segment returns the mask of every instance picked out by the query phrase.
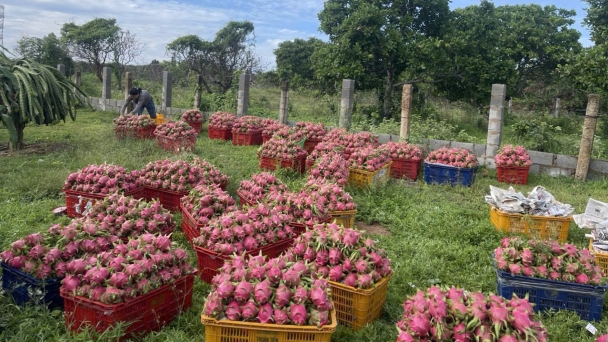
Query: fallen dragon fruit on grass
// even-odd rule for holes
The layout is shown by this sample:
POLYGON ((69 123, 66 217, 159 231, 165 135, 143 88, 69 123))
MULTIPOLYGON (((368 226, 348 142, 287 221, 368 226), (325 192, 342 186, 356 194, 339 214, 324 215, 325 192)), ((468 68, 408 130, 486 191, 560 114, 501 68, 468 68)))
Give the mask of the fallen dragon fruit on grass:
POLYGON ((62 281, 62 290, 75 295, 108 304, 117 304, 147 293, 166 284, 169 284, 186 275, 192 274, 196 271, 188 262, 188 256, 186 251, 175 247, 168 236, 155 236, 151 234, 145 234, 136 239, 132 239, 125 243, 117 243, 112 250, 94 254, 90 254, 82 258, 72 260, 67 265, 66 277, 62 281))
POLYGON ((281 193, 287 191, 287 186, 274 175, 268 172, 262 172, 251 176, 251 179, 242 180, 237 191, 243 198, 249 202, 258 202, 263 200, 268 193, 273 192, 281 193))
POLYGON ((204 122, 204 118, 202 113, 199 110, 195 109, 190 109, 183 113, 181 117, 181 120, 185 122, 202 123, 204 122))
POLYGON ((313 167, 309 171, 308 181, 317 180, 324 180, 328 182, 332 182, 342 187, 346 185, 348 181, 349 169, 349 162, 343 158, 341 153, 331 151, 321 155, 321 157, 317 159, 313 167))
POLYGON ((154 135, 168 138, 173 139, 186 139, 193 138, 197 136, 196 130, 189 125, 183 121, 175 121, 164 123, 158 126, 154 131, 154 135))
POLYGON ((460 342, 485 341, 510 342, 527 341, 541 342, 548 341, 547 330, 534 313, 532 305, 526 298, 519 298, 514 295, 513 299, 507 300, 502 297, 491 294, 487 296, 479 292, 469 292, 453 287, 445 290, 435 286, 423 291, 418 291, 414 296, 410 296, 403 305, 404 311, 403 319, 397 323, 398 336, 396 342, 431 341, 449 341, 460 342))
POLYGON ((223 129, 232 130, 233 125, 237 118, 237 116, 231 113, 223 112, 217 112, 212 114, 209 120, 209 128, 216 129, 223 129))
POLYGON ((365 148, 358 149, 353 152, 352 153, 349 158, 350 163, 350 167, 356 169, 371 172, 377 171, 387 165, 391 160, 391 158, 387 150, 382 148, 365 147, 365 148))
POLYGON ((210 184, 208 185, 199 185, 192 189, 187 196, 181 198, 181 205, 192 217, 197 225, 207 225, 212 217, 223 215, 226 212, 236 211, 237 209, 234 199, 230 195, 214 184, 210 184))
POLYGON ((392 274, 391 263, 384 250, 378 248, 375 242, 365 236, 363 231, 342 227, 335 223, 316 225, 294 240, 293 247, 285 253, 286 259, 310 265, 312 278, 322 278, 359 289, 369 289, 382 279, 392 274))
POLYGON ((292 219, 290 216, 279 212, 269 206, 262 204, 257 205, 245 208, 243 211, 239 210, 228 212, 221 216, 212 218, 208 225, 202 228, 200 232, 201 235, 193 240, 193 244, 224 255, 228 255, 258 249, 269 244, 275 243, 281 240, 292 238, 295 234, 289 223, 292 219))
POLYGON ((244 257, 238 254, 231 260, 226 261, 218 274, 213 280, 212 290, 206 299, 203 311, 205 315, 219 320, 224 319, 235 321, 255 322, 264 324, 324 326, 330 324, 330 312, 333 306, 331 299, 331 292, 328 282, 322 279, 313 280, 305 275, 312 273, 308 265, 302 262, 295 263, 287 261, 281 257, 268 260, 262 255, 244 257))
POLYGON ((203 159, 195 158, 190 162, 180 160, 172 161, 168 159, 151 162, 146 165, 141 171, 142 183, 152 188, 168 190, 176 192, 188 192, 200 184, 210 184, 225 185, 228 181, 228 177, 222 174, 219 170, 203 159))
POLYGON ((129 171, 122 166, 104 163, 99 165, 91 164, 81 169, 74 173, 69 174, 64 184, 64 190, 71 190, 95 194, 110 194, 116 192, 131 191, 141 187, 143 185, 141 180, 139 171, 129 171))
POLYGON ((308 197, 313 199, 317 199, 317 203, 322 203, 330 212, 337 211, 348 211, 356 209, 356 205, 351 195, 338 185, 322 179, 314 179, 307 182, 300 192, 300 195, 308 197))
POLYGON ((579 249, 571 244, 561 244, 555 241, 528 240, 517 237, 506 237, 501 241, 501 246, 494 250, 494 259, 497 268, 511 274, 580 284, 599 285, 605 283, 603 270, 595 262, 595 258, 588 249, 579 249))

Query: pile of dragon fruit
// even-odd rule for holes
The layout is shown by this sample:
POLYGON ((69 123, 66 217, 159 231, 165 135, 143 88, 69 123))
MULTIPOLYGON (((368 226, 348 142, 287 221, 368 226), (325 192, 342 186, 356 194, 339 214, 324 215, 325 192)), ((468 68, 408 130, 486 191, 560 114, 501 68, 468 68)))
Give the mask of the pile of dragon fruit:
POLYGON ((136 130, 140 128, 144 128, 154 126, 156 125, 155 120, 150 118, 149 116, 137 115, 121 115, 121 116, 113 120, 114 125, 115 125, 114 129, 118 131, 131 131, 136 130))
POLYGON ((144 185, 157 189, 163 189, 178 192, 188 192, 196 186, 200 184, 212 184, 225 185, 228 181, 228 177, 224 175, 215 167, 203 159, 196 158, 191 162, 180 160, 172 161, 168 159, 155 161, 149 163, 142 169, 141 174, 144 185))
POLYGON ((270 192, 263 201, 279 212, 289 215, 292 219, 291 223, 296 223, 308 225, 312 225, 330 219, 329 212, 326 205, 326 200, 321 196, 309 197, 304 193, 299 193, 287 191, 285 192, 270 192))
POLYGON ((344 147, 344 153, 349 155, 358 150, 369 147, 375 148, 379 146, 378 138, 374 135, 368 132, 361 132, 353 134, 348 133, 345 129, 341 128, 339 129, 335 129, 326 134, 325 138, 322 140, 325 142, 330 142, 344 147))
POLYGON ((261 323, 265 324, 294 325, 307 325, 320 327, 330 324, 330 312, 333 306, 328 282, 323 279, 312 279, 311 265, 303 262, 290 262, 282 257, 267 260, 264 255, 246 257, 238 256, 225 262, 220 274, 213 279, 213 287, 204 304, 204 314, 212 318, 261 323))
POLYGON ((555 241, 526 240, 517 237, 507 238, 502 239, 501 246, 495 249, 494 258, 497 268, 511 274, 582 284, 599 285, 603 283, 603 270, 595 264, 595 258, 588 249, 579 249, 575 246, 567 243, 563 245, 555 241))
POLYGON ((74 259, 68 263, 66 275, 62 282, 62 289, 70 293, 96 301, 108 304, 117 304, 147 293, 165 284, 169 284, 182 277, 191 274, 196 271, 188 262, 188 253, 182 249, 174 248, 169 237, 164 235, 156 236, 149 234, 145 234, 136 239, 132 239, 125 243, 117 243, 111 251, 105 251, 88 255, 82 258, 74 259))
POLYGON ((190 109, 183 113, 181 117, 182 121, 195 123, 203 123, 204 121, 204 117, 202 113, 198 110, 194 109, 190 109))
POLYGON ((197 136, 197 132, 187 123, 183 121, 174 121, 165 123, 158 125, 154 132, 155 136, 159 136, 168 138, 173 139, 182 139, 193 138, 197 136))
POLYGON ((397 342, 432 341, 455 341, 459 342, 476 341, 488 341, 511 342, 528 341, 541 342, 548 341, 547 330, 534 313, 533 308, 527 299, 519 298, 515 295, 510 301, 496 295, 486 296, 479 292, 469 292, 453 287, 449 289, 444 289, 434 286, 424 291, 419 291, 404 303, 404 318, 397 323, 398 335, 397 342))
POLYGON ((348 193, 341 187, 337 184, 325 181, 326 180, 312 179, 314 180, 309 180, 300 192, 300 195, 315 199, 318 203, 322 203, 326 206, 330 213, 336 211, 347 211, 356 209, 356 205, 351 195, 348 193))
POLYGON ((289 130, 289 126, 286 125, 282 123, 276 121, 272 121, 274 122, 267 123, 262 131, 262 135, 267 136, 273 136, 277 131, 286 129, 289 130))
POLYGON ((273 174, 266 172, 252 175, 250 179, 242 180, 238 189, 237 193, 249 202, 257 202, 262 201, 267 194, 271 192, 283 192, 287 191, 286 185, 282 182, 273 174))
POLYGON ((382 168, 391 162, 391 158, 387 150, 382 148, 366 147, 353 151, 349 158, 351 168, 372 172, 376 171, 382 168))
POLYGON ((349 169, 349 163, 344 159, 342 154, 332 151, 323 154, 316 161, 313 167, 309 171, 309 175, 308 180, 323 180, 335 183, 342 187, 346 185, 348 181, 349 169))
POLYGON ((64 184, 64 190, 71 190, 95 194, 110 194, 119 191, 131 191, 141 187, 143 185, 141 180, 139 171, 129 171, 122 166, 104 163, 99 165, 91 164, 81 169, 74 173, 69 174, 64 184))
POLYGON ((297 132, 300 132, 308 140, 320 140, 327 134, 325 126, 322 123, 304 122, 297 122, 293 129, 297 132))
POLYGON ((237 118, 237 116, 231 113, 225 112, 217 112, 212 114, 209 120, 209 127, 216 129, 225 129, 232 130, 233 125, 237 118))
POLYGON ((207 185, 199 185, 192 189, 187 196, 181 198, 181 202, 182 208, 188 212, 192 217, 197 225, 207 225, 212 217, 216 216, 220 216, 226 212, 235 211, 237 208, 234 199, 227 193, 218 186, 214 184, 209 184, 207 185))
POLYGON ((324 155, 328 153, 335 153, 344 154, 344 146, 338 144, 333 142, 322 141, 316 145, 312 152, 307 156, 307 162, 315 162, 319 158, 324 155))
MULTIPOLYGON (((172 214, 161 206, 160 202, 156 200, 148 201, 123 196, 119 194, 111 194, 104 199, 95 203, 92 208, 85 216, 90 219, 81 223, 89 225, 94 224, 96 228, 88 227, 89 233, 96 236, 96 230, 118 236, 120 238, 137 237, 144 233, 161 234, 170 234, 175 226, 172 214)), ((65 228, 67 228, 82 221, 74 220, 65 228)))
POLYGON ((349 286, 361 289, 369 289, 382 279, 392 274, 391 262, 386 256, 386 252, 378 247, 374 241, 365 237, 363 231, 343 227, 336 224, 335 223, 315 225, 312 229, 305 232, 294 240, 294 246, 286 252, 286 257, 310 265, 313 275, 349 286))
POLYGON ((265 122, 262 118, 254 116, 244 116, 238 118, 233 122, 232 131, 234 133, 261 133, 265 126, 265 122))
POLYGON ((290 160, 302 158, 306 157, 307 153, 297 142, 293 140, 280 138, 273 136, 273 138, 266 142, 259 148, 257 153, 259 157, 264 157, 271 158, 277 160, 290 160))
POLYGON ((229 255, 235 253, 239 254, 248 251, 254 250, 262 247, 294 236, 294 231, 289 225, 291 217, 272 208, 263 204, 258 204, 255 206, 248 207, 242 210, 237 210, 225 213, 221 216, 211 219, 209 224, 201 228, 199 237, 193 239, 193 244, 224 255, 229 255))
POLYGON ((412 144, 405 142, 389 142, 381 146, 389 153, 390 158, 395 159, 400 159, 416 161, 422 160, 422 153, 420 149, 416 146, 412 144))
POLYGON ((460 148, 447 148, 443 147, 433 151, 431 151, 425 160, 427 163, 431 163, 440 164, 462 168, 476 168, 478 165, 478 161, 475 155, 470 151, 466 149, 460 148))

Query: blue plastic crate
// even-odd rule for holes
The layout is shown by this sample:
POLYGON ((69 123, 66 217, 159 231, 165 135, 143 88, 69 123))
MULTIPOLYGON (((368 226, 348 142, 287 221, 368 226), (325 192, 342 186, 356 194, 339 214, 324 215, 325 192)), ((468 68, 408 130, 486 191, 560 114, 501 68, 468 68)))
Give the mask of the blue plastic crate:
POLYGON ((2 286, 4 290, 12 296, 18 305, 22 305, 34 298, 39 300, 41 304, 47 305, 52 309, 56 308, 63 309, 64 300, 60 295, 61 279, 49 279, 41 280, 14 268, 4 263, 0 263, 2 270, 2 286), (40 298, 35 295, 39 290, 40 298))
POLYGON ((424 179, 427 184, 444 184, 457 185, 470 186, 474 183, 477 168, 460 168, 452 166, 424 162, 424 179))
POLYGON ((551 309, 560 310, 568 310, 577 312, 582 319, 590 321, 600 320, 601 316, 604 297, 608 286, 600 286, 584 285, 523 276, 518 276, 496 269, 497 279, 497 294, 507 299, 511 299, 514 293, 521 298, 525 297, 527 293, 529 302, 535 304, 534 311, 538 312, 551 309))

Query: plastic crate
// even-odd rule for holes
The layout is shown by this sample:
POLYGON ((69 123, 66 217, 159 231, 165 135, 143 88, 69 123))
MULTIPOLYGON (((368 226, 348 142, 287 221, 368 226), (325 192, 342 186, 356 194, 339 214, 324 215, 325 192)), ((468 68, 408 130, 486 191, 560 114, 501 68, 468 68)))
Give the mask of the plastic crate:
POLYGON ((266 143, 268 141, 272 138, 272 135, 262 135, 262 144, 266 143))
POLYGON ((572 216, 564 217, 554 217, 527 215, 504 212, 492 206, 490 208, 490 220, 497 229, 509 233, 522 234, 528 237, 544 239, 554 239, 563 243, 567 240, 570 227, 570 223, 574 220, 572 216))
POLYGON ((471 186, 475 179, 477 168, 460 168, 448 165, 428 163, 424 162, 424 179, 427 184, 445 184, 456 185, 471 186))
MULTIPOLYGON (((213 277, 219 273, 219 269, 223 266, 224 262, 232 258, 232 255, 222 255, 199 246, 193 245, 194 249, 197 255, 198 265, 198 269, 201 280, 211 284, 213 277)), ((277 242, 273 244, 269 244, 257 249, 252 250, 244 253, 246 255, 259 255, 261 253, 269 258, 268 259, 277 257, 293 245, 293 238, 289 238, 277 242)))
POLYGON ((144 196, 147 200, 158 199, 163 207, 168 210, 175 212, 180 209, 181 198, 188 195, 188 192, 176 192, 164 189, 160 189, 154 188, 148 186, 144 186, 144 196))
POLYGON ((398 179, 404 179, 416 180, 418 177, 420 166, 423 160, 409 160, 405 159, 393 158, 391 166, 391 177, 398 179))
POLYGON ((196 136, 191 137, 175 138, 165 137, 167 136, 156 135, 156 140, 158 145, 162 148, 166 150, 178 153, 181 152, 187 151, 194 152, 196 145, 196 136))
POLYGON ((184 121, 195 130, 197 134, 200 134, 202 130, 202 128, 203 122, 198 122, 188 121, 184 121))
POLYGON ((332 218, 331 220, 336 223, 336 224, 341 225, 347 228, 354 228, 355 222, 355 216, 357 212, 356 208, 355 210, 339 211, 335 211, 328 213, 330 214, 332 218))
POLYGON ((156 128, 156 125, 150 125, 152 126, 138 128, 136 132, 136 137, 139 139, 154 139, 154 132, 156 128))
POLYGON ((589 249, 593 255, 594 255, 596 264, 603 270, 605 275, 608 275, 608 252, 598 252, 593 250, 593 239, 590 239, 589 249))
MULTIPOLYGON (((66 198, 67 216, 71 218, 77 218, 82 217, 85 212, 90 209, 97 201, 105 199, 110 194, 96 194, 83 192, 67 189, 63 189, 66 198)), ((144 188, 140 188, 133 190, 124 192, 124 196, 131 196, 136 199, 144 198, 145 196, 144 188)))
POLYGON ((255 203, 257 202, 248 200, 245 196, 241 194, 241 192, 237 190, 236 192, 239 199, 239 204, 242 206, 248 205, 251 206, 255 205, 255 203))
POLYGON ((163 114, 157 113, 156 116, 156 118, 154 119, 157 126, 161 125, 161 124, 169 122, 169 120, 165 118, 163 114))
POLYGON ((534 311, 539 312, 550 309, 561 310, 568 310, 577 312, 583 320, 599 320, 601 317, 603 301, 608 285, 595 287, 591 285, 584 285, 523 276, 516 276, 506 272, 496 269, 497 279, 497 294, 507 299, 511 299, 513 294, 515 294, 522 299, 527 294, 530 303, 535 304, 534 311))
POLYGON ((212 127, 208 127, 208 135, 209 139, 227 140, 231 140, 232 138, 232 134, 231 129, 217 129, 212 127))
POLYGON ((336 330, 337 322, 336 315, 336 311, 332 310, 330 314, 330 319, 331 323, 320 328, 313 326, 281 325, 275 324, 264 324, 249 322, 222 320, 217 320, 202 314, 201 321, 205 328, 205 342, 226 342, 230 341, 239 342, 331 342, 331 336, 336 330))
POLYGON ((371 186, 372 184, 376 184, 381 183, 386 181, 390 178, 391 168, 391 161, 381 168, 373 172, 366 171, 354 168, 349 169, 348 183, 354 186, 362 188, 371 186))
POLYGON ((48 306, 52 309, 56 308, 63 309, 63 300, 59 294, 62 278, 52 279, 39 279, 12 267, 4 263, 0 263, 2 270, 2 286, 3 290, 12 296, 18 305, 22 305, 32 300, 48 306))
POLYGON ((200 236, 200 229, 204 226, 197 224, 195 220, 191 214, 180 204, 180 208, 182 215, 182 229, 188 240, 191 244, 193 239, 200 236))
POLYGON ((232 131, 232 144, 236 146, 245 146, 262 145, 263 141, 262 135, 262 131, 247 132, 232 131))
POLYGON ((323 140, 319 139, 306 139, 304 143, 304 148, 308 154, 311 154, 316 146, 323 140))
POLYGON ((79 331, 86 327, 90 327, 101 333, 112 326, 119 322, 131 323, 127 328, 121 340, 136 335, 142 335, 152 331, 157 331, 169 323, 183 311, 187 310, 192 303, 194 275, 187 275, 170 284, 166 284, 157 289, 135 298, 122 303, 111 305, 72 295, 62 290, 60 295, 64 298, 66 329, 73 331, 79 331))
POLYGON ((500 166, 496 166, 497 172, 497 180, 502 183, 519 184, 523 184, 523 185, 527 184, 529 171, 530 167, 514 167, 500 166))
POLYGON ((336 312, 338 323, 348 327, 356 331, 362 329, 366 325, 378 319, 382 311, 386 298, 389 280, 393 275, 389 275, 378 282, 374 288, 368 289, 359 289, 342 284, 337 282, 329 281, 331 287, 332 299, 336 312))
POLYGON ((286 168, 291 169, 294 171, 302 174, 305 173, 306 161, 306 155, 299 158, 295 158, 287 160, 282 160, 278 161, 272 158, 262 156, 260 159, 260 169, 270 171, 275 171, 277 167, 277 162, 279 162, 279 168, 286 168))

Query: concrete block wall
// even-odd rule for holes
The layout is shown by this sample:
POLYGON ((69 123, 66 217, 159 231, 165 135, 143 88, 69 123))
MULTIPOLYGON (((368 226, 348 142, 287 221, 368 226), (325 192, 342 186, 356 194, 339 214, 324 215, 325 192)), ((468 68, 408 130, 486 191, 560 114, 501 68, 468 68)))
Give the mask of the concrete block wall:
MULTIPOLYGON (((89 98, 91 106, 95 109, 98 110, 108 111, 118 113, 120 112, 120 108, 124 105, 125 101, 123 100, 103 99, 101 98, 91 97, 89 98)), ((179 108, 173 107, 163 108, 157 105, 156 107, 157 113, 162 113, 166 117, 171 118, 176 117, 180 115, 184 112, 190 108, 179 108)), ((207 113, 207 117, 210 115, 207 113)))

